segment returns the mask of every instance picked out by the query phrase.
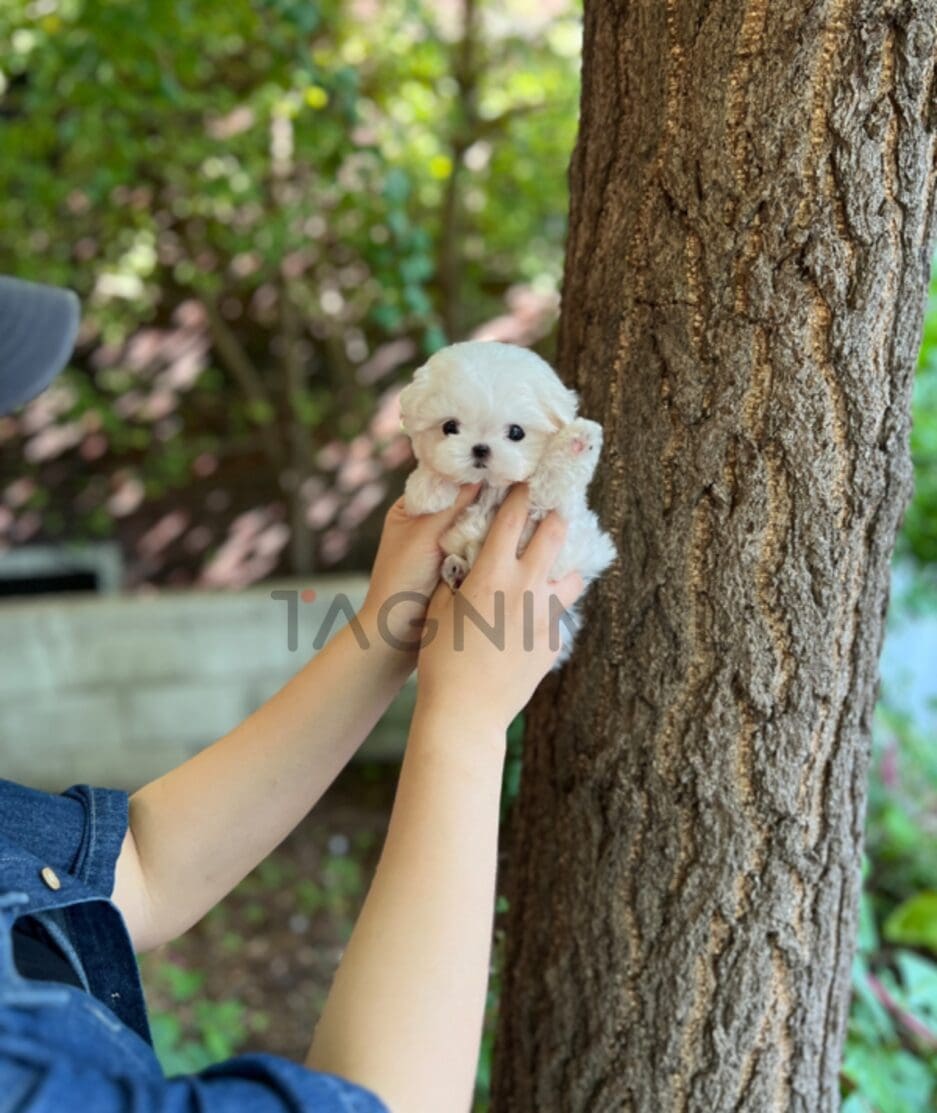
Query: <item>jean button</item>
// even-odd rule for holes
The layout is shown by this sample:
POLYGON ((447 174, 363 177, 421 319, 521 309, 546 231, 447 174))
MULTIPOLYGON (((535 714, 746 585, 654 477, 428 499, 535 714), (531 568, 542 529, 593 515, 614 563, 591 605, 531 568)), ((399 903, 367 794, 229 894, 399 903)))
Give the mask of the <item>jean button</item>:
POLYGON ((50 866, 44 866, 40 872, 40 876, 48 888, 56 891, 61 888, 61 883, 55 871, 50 866))

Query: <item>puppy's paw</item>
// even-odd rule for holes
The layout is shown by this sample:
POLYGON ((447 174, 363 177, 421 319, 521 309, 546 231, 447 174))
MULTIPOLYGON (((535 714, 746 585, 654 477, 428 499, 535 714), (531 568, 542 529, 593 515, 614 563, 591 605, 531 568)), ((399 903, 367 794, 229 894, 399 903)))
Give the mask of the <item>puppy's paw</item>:
POLYGON ((468 573, 470 567, 467 561, 455 554, 450 554, 444 560, 441 570, 441 577, 453 591, 458 590, 468 573))
POLYGON ((581 499, 594 473, 602 443, 602 427, 597 423, 581 417, 558 430, 552 438, 534 474, 529 481, 531 509, 540 510, 557 509, 566 514, 581 499))
POLYGON ((603 438, 603 428, 596 422, 583 418, 578 418, 558 431, 551 449, 560 454, 566 454, 570 460, 580 466, 594 464, 601 449, 603 438))

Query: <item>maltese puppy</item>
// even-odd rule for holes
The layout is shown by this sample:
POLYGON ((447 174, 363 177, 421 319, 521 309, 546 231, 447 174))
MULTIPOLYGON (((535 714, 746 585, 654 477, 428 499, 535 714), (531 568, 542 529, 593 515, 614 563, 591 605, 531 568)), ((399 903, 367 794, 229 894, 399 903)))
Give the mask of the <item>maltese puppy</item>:
MULTIPOLYGON (((456 591, 476 559, 497 509, 512 484, 525 481, 529 486, 529 517, 517 552, 524 550, 538 521, 554 508, 568 523, 567 535, 548 578, 558 580, 575 568, 588 586, 617 556, 613 543, 587 505, 586 490, 594 472, 603 439, 601 425, 577 416, 577 393, 565 387, 550 366, 533 352, 513 345, 491 341, 467 341, 438 350, 418 371, 400 396, 401 425, 410 438, 418 465, 405 485, 405 508, 411 516, 436 512, 454 504, 460 486, 482 481, 480 492, 440 540, 445 556, 440 575, 456 591)), ((562 647, 553 668, 567 659, 580 618, 574 604, 561 624, 562 647)))

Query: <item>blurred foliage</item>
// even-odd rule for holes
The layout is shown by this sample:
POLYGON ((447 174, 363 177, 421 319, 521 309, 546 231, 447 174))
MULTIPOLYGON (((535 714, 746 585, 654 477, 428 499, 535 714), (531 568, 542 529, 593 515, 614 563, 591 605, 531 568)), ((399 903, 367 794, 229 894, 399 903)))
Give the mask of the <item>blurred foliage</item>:
MULTIPOLYGON (((853 996, 842 1071, 844 1094, 843 1113, 915 1113, 934 1108, 937 1101, 937 855, 937 752, 932 741, 902 709, 886 687, 876 711, 873 734, 873 766, 870 780, 866 832, 866 861, 857 953, 853 968, 853 996)), ((937 590, 924 576, 914 588, 913 611, 937 614, 937 590)), ((892 610, 905 605, 906 600, 896 600, 892 610)))
MULTIPOLYGON (((359 527, 390 497, 385 474, 407 461, 392 420, 375 421, 397 376, 428 352, 502 314, 512 292, 526 291, 555 307, 565 229, 566 170, 576 128, 580 36, 578 0, 509 0, 496 6, 459 0, 233 0, 223 5, 155 0, 7 0, 0 8, 0 271, 73 286, 84 300, 86 321, 70 375, 18 420, 0 419, 0 546, 44 539, 119 537, 130 565, 129 586, 151 581, 243 585, 282 569, 303 572, 344 560, 365 565, 373 536, 354 549, 359 527)), ((900 537, 901 550, 927 562, 937 559, 937 305, 932 297, 916 384, 912 443, 917 488, 900 537)), ((530 307, 515 308, 517 339, 530 343, 553 323, 550 307, 530 326, 530 307)))
MULTIPOLYGON (((6 480, 23 471, 34 485, 13 490, 6 531, 14 544, 41 534, 98 537, 132 514, 154 517, 204 478, 238 492, 252 484, 253 505, 280 505, 287 525, 266 538, 274 559, 292 537, 294 567, 312 563, 296 535, 334 522, 338 512, 321 499, 349 444, 367 433, 381 395, 381 367, 392 372, 501 313, 511 288, 556 293, 565 225, 566 168, 576 126, 579 24, 574 4, 512 1, 497 8, 413 0, 232 0, 222 5, 160 0, 6 0, 0 14, 0 270, 76 288, 87 317, 72 371, 23 425, 0 424, 6 480)), ((383 431, 341 482, 340 508, 365 489, 345 526, 352 529, 385 493, 377 477, 406 456, 380 454, 395 428, 383 431)), ((225 539, 202 529, 189 549, 207 561, 225 539)), ((272 560, 260 560, 248 579, 271 570, 272 560)), ((182 536, 168 527, 163 548, 182 536)), ((345 552, 335 537, 325 555, 345 552)), ((158 578, 159 567, 147 567, 140 578, 158 578)))
POLYGON ((212 1064, 231 1057, 243 1043, 248 1034, 243 1006, 235 1000, 214 1001, 201 997, 205 974, 170 963, 161 963, 154 974, 158 984, 162 982, 176 1008, 172 1011, 154 1012, 150 1018, 154 1047, 167 1076, 196 1072, 212 1064))

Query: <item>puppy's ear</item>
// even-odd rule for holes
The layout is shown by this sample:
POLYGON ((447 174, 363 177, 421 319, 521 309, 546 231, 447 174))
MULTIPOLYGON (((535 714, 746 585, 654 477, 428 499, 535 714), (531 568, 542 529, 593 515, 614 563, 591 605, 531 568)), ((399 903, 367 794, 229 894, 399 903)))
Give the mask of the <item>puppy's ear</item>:
POLYGON ((548 382, 541 399, 546 414, 558 429, 570 423, 576 417, 579 399, 575 391, 564 386, 562 382, 558 377, 554 376, 548 382))
POLYGON ((428 365, 424 365, 415 372, 412 382, 402 390, 399 397, 401 428, 411 436, 425 428, 429 422, 424 420, 422 412, 431 392, 431 372, 428 365))

